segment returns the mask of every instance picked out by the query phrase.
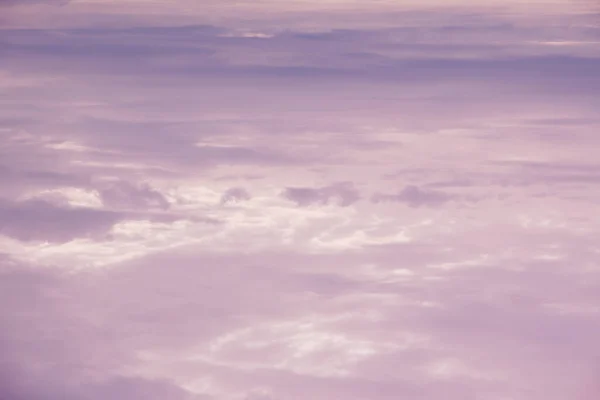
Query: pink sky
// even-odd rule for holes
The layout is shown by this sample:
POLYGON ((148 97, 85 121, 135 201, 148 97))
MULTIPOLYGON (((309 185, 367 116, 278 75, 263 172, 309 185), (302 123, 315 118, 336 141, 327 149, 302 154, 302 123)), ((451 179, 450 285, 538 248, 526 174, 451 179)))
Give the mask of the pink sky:
POLYGON ((12 400, 595 400, 600 397, 600 9, 593 1, 425 1, 305 0, 301 1, 125 0, 5 0, 0 3, 0 371, 0 399, 12 400))

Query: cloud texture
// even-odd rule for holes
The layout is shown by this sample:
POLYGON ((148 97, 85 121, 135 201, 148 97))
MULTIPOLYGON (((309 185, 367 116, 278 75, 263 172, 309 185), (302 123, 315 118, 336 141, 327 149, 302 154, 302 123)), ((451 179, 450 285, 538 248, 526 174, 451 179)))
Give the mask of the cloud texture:
POLYGON ((15 400, 135 399, 166 400, 427 400, 591 400, 600 397, 600 246, 600 164, 597 150, 600 145, 600 39, 599 10, 593 2, 542 0, 525 3, 514 1, 296 1, 94 1, 4 1, 0 11, 0 398, 15 400))

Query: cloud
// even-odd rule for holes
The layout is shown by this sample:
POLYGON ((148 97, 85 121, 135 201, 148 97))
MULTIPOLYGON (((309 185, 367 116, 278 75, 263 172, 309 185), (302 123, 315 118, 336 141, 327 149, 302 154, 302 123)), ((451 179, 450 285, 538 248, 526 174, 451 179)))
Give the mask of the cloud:
POLYGON ((187 391, 168 381, 153 380, 147 379, 122 377, 114 379, 99 385, 95 385, 88 388, 88 393, 83 395, 83 399, 97 400, 109 398, 123 398, 135 400, 210 400, 209 396, 196 395, 187 391))
POLYGON ((8 7, 15 6, 40 5, 44 5, 61 6, 68 5, 72 0, 2 0, 0 3, 0 7, 4 6, 8 7))
POLYGON ((2 197, 12 198, 16 198, 33 190, 54 189, 66 186, 86 186, 90 181, 85 177, 72 172, 54 171, 48 168, 36 169, 23 168, 0 165, 0 183, 3 188, 2 197))
POLYGON ((220 200, 220 204, 227 204, 241 202, 246 201, 251 199, 250 193, 245 189, 241 187, 233 187, 226 190, 222 195, 220 200))
POLYGON ((376 194, 372 196, 372 201, 376 203, 381 202, 392 202, 405 203, 411 207, 432 206, 438 206, 455 198, 456 197, 440 191, 423 189, 422 189, 414 185, 408 185, 396 194, 376 194))
POLYGON ((600 167, 597 163, 581 162, 559 163, 553 162, 553 163, 530 161, 509 161, 505 162, 500 162, 499 164, 513 170, 517 171, 521 182, 524 184, 564 185, 600 182, 600 167))
POLYGON ((164 352, 188 351, 197 346, 201 347, 232 329, 244 328, 245 320, 262 320, 301 311, 293 299, 309 288, 315 290, 309 281, 296 281, 293 276, 301 271, 279 270, 275 266, 284 259, 275 255, 264 267, 256 266, 256 261, 269 259, 254 257, 247 262, 238 256, 199 254, 191 247, 174 255, 164 253, 127 263, 116 269, 105 271, 80 271, 76 273, 62 273, 54 269, 36 269, 4 259, 0 260, 2 310, 0 316, 8 328, 0 334, 4 363, 0 371, 3 394, 19 398, 83 398, 93 400, 114 396, 174 399, 198 399, 211 398, 189 394, 172 379, 156 379, 132 375, 133 371, 145 365, 161 365, 144 359, 144 353, 154 354, 162 359, 164 352), (173 265, 165 276, 164 263, 173 265), (243 290, 238 284, 243 281, 243 290))
POLYGON ((104 205, 110 207, 140 210, 153 209, 159 209, 164 210, 168 209, 170 205, 168 200, 159 192, 146 184, 135 185, 128 182, 120 181, 109 185, 99 190, 100 198, 104 205))
POLYGON ((499 12, 461 3, 460 11, 391 2, 304 2, 291 8, 284 2, 241 2, 232 7, 215 2, 124 1, 78 2, 67 7, 16 6, 3 18, 0 125, 0 354, 0 397, 30 400, 129 398, 193 399, 424 399, 559 400, 597 395, 599 321, 597 184, 598 32, 589 14, 560 13, 574 2, 516 6, 516 0, 499 12), (465 207, 463 203, 475 199, 478 207, 465 207))
POLYGON ((305 207, 316 204, 329 204, 334 202, 343 207, 350 206, 360 199, 360 194, 351 182, 342 182, 318 188, 298 187, 288 187, 283 191, 282 196, 287 199, 294 202, 299 206, 305 207))
MULTIPOLYGON (((448 232, 423 244, 368 248, 351 254, 309 255, 292 251, 237 254, 213 253, 191 246, 123 263, 103 271, 83 271, 73 274, 4 263, 2 270, 3 321, 8 328, 1 333, 6 363, 1 373, 6 393, 37 399, 43 387, 45 398, 102 398, 107 395, 154 395, 169 399, 196 399, 181 386, 215 399, 234 394, 280 398, 310 398, 389 399, 401 394, 424 399, 469 398, 519 395, 522 386, 539 398, 558 400, 582 390, 593 390, 591 372, 599 371, 596 357, 589 350, 600 328, 594 309, 582 307, 597 304, 599 289, 588 278, 596 272, 573 274, 571 266, 593 258, 593 236, 586 243, 563 231, 554 234, 527 232, 515 227, 509 233, 514 248, 509 255, 498 245, 507 239, 474 231, 462 238, 448 232), (553 242, 562 243, 558 251, 570 256, 556 260, 535 260, 553 242), (473 263, 468 259, 476 251, 490 254, 473 263), (454 268, 442 267, 452 260, 454 268), (34 379, 39 385, 25 385, 34 379)), ((497 228, 487 226, 485 232, 498 232, 497 228)))
MULTIPOLYGON (((277 30, 267 39, 226 35, 233 29, 203 25, 133 28, 78 29, 64 30, 58 35, 42 30, 6 30, 2 50, 13 55, 15 61, 33 59, 43 60, 63 70, 110 76, 137 72, 138 76, 154 77, 158 75, 230 77, 248 76, 256 79, 270 77, 277 80, 289 78, 345 80, 350 77, 354 80, 384 82, 466 79, 474 74, 481 76, 500 75, 510 83, 536 82, 538 89, 553 90, 550 80, 554 79, 564 89, 568 83, 563 77, 568 72, 579 76, 570 84, 585 88, 584 80, 595 81, 593 73, 599 61, 593 56, 595 46, 584 44, 595 41, 599 33, 581 23, 568 21, 569 29, 542 25, 537 29, 525 29, 509 20, 481 15, 483 23, 477 25, 469 22, 469 16, 458 16, 455 21, 435 21, 437 14, 429 13, 434 22, 422 27, 409 26, 373 29, 327 29, 317 33, 277 30), (582 45, 561 47, 542 45, 558 37, 582 45), (538 73, 542 65, 546 67, 542 74, 538 73), (139 63, 140 58, 147 61, 143 64, 139 63)), ((37 66, 28 64, 20 66, 26 70, 36 70, 37 66)))
POLYGON ((20 240, 28 241, 66 242, 78 238, 94 238, 106 234, 112 226, 126 217, 120 213, 81 207, 72 207, 54 204, 45 200, 32 199, 19 202, 0 201, 0 233, 20 240))
POLYGON ((4 326, 11 327, 0 332, 0 345, 3 355, 3 362, 0 368, 0 390, 3 396, 16 399, 32 399, 99 400, 109 398, 187 400, 209 399, 188 392, 167 380, 128 376, 120 371, 124 364, 131 362, 131 354, 121 351, 109 329, 103 328, 86 316, 90 305, 84 293, 79 292, 78 277, 51 270, 35 269, 28 265, 18 264, 5 259, 0 261, 0 290, 2 302, 1 318, 4 326), (86 305, 81 308, 71 302, 76 299, 86 305))

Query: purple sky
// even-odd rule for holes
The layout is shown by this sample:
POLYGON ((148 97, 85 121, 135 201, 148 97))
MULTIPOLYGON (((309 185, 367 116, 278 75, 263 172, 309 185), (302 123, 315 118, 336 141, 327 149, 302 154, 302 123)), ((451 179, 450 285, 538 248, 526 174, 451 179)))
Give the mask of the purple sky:
POLYGON ((598 400, 600 393, 600 5, 586 0, 299 0, 0 0, 0 399, 15 400, 598 400))

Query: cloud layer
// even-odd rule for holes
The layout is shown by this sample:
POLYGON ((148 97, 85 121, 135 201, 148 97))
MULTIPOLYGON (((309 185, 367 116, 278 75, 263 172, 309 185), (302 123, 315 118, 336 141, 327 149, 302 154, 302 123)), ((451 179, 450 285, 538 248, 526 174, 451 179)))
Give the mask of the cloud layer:
POLYGON ((288 2, 140 1, 86 1, 5 2, 0 19, 0 305, 0 397, 9 399, 314 400, 454 399, 527 400, 596 399, 600 394, 600 315, 599 181, 600 31, 597 8, 585 1, 477 2, 311 1, 288 2))

